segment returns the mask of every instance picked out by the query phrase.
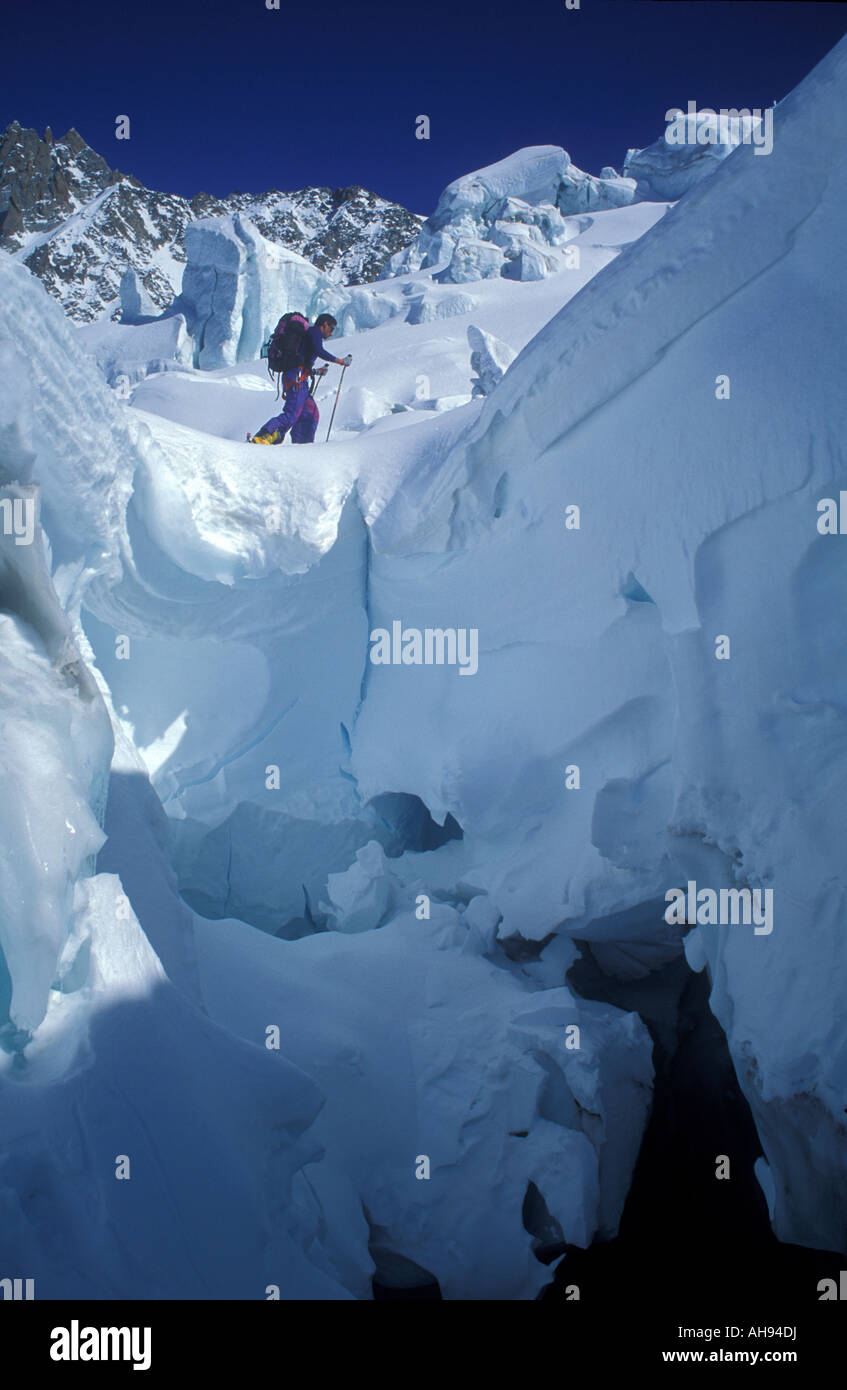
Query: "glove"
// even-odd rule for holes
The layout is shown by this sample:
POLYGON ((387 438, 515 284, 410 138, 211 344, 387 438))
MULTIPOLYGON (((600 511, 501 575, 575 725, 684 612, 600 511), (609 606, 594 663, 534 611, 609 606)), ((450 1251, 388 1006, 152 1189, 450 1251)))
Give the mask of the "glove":
POLYGON ((348 367, 352 364, 352 354, 348 354, 342 361, 343 366, 348 367))
POLYGON ((320 377, 324 376, 328 370, 328 365, 323 365, 315 370, 315 376, 320 377))

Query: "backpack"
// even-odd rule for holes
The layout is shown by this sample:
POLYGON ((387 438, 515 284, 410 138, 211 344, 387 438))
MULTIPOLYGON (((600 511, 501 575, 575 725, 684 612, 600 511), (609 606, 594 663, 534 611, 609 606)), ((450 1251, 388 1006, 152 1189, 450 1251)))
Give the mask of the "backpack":
POLYGON ((282 316, 267 345, 268 371, 272 378, 275 373, 281 373, 304 365, 303 352, 309 322, 301 313, 289 312, 282 316))

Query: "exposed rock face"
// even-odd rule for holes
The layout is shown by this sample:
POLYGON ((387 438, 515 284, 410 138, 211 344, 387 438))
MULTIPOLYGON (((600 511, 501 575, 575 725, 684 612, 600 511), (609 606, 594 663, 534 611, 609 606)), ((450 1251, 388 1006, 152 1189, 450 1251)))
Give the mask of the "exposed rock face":
POLYGON ((244 211, 265 238, 300 254, 339 283, 357 284, 375 279, 386 258, 404 247, 419 231, 422 219, 358 186, 341 189, 309 188, 297 192, 235 193, 222 200, 202 192, 191 199, 150 190, 133 177, 114 169, 73 129, 56 142, 48 127, 43 138, 13 122, 0 138, 0 247, 22 258, 71 317, 82 323, 120 314, 120 281, 127 271, 135 272, 138 284, 158 312, 168 307, 180 290, 185 259, 184 236, 187 227, 199 218, 244 211))
MULTIPOLYGON (((0 140, 0 244, 7 250, 17 249, 27 233, 47 231, 76 211, 86 202, 125 177, 110 168, 105 160, 90 148, 73 128, 58 142, 54 142, 50 127, 41 139, 34 130, 23 129, 16 120, 9 125, 0 140)), ((130 183, 140 187, 133 178, 130 183)))
POLYGON ((257 199, 254 195, 233 194, 209 212, 245 211, 262 235, 295 251, 325 272, 347 284, 358 284, 376 279, 387 257, 406 246, 418 233, 422 224, 421 218, 359 186, 355 185, 343 189, 311 188, 289 194, 270 192, 257 199))

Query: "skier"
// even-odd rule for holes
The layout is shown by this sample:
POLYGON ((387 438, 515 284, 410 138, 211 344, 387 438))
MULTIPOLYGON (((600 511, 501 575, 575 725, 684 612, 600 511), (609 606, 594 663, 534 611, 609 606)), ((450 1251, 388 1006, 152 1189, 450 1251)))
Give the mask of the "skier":
POLYGON ((329 313, 322 313, 305 333, 299 350, 300 364, 283 372, 283 390, 285 405, 281 414, 272 418, 253 436, 250 442, 260 444, 281 444, 290 428, 292 443, 312 443, 314 439, 319 417, 318 407, 310 391, 309 375, 322 375, 327 368, 314 370, 315 357, 319 356, 327 362, 346 367, 352 362, 352 354, 341 360, 324 351, 323 341, 331 336, 338 322, 329 313))

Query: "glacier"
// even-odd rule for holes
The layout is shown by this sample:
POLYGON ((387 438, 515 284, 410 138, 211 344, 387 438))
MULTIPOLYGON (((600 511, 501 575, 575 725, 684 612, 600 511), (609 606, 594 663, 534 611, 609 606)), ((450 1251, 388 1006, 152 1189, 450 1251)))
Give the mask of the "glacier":
MULTIPOLYGON (((246 217, 212 218, 197 223, 185 234, 188 257, 182 292, 165 313, 153 319, 138 314, 129 284, 126 291, 129 308, 125 322, 86 324, 76 329, 82 348, 96 359, 110 384, 116 385, 123 376, 129 388, 164 371, 194 365, 206 373, 244 364, 242 384, 248 379, 262 346, 284 312, 331 312, 337 321, 339 338, 362 335, 356 352, 367 351, 366 335, 394 320, 410 326, 438 323, 450 342, 445 320, 466 318, 476 309, 506 313, 511 302, 522 305, 518 315, 509 312, 509 337, 522 347, 529 335, 528 323, 539 326, 549 318, 551 296, 561 303, 664 214, 670 204, 657 200, 564 220, 551 208, 562 253, 549 255, 550 246, 534 222, 500 220, 493 234, 500 242, 458 238, 446 269, 420 268, 366 285, 340 286, 298 255, 263 239, 246 217), (533 283, 546 280, 546 286, 517 300, 510 282, 533 283), (479 281, 494 279, 482 296, 476 294, 479 281)), ((161 407, 168 415, 173 407, 160 396, 161 407)), ((243 439, 243 429, 229 437, 243 439)))
POLYGON ((634 198, 660 201, 677 199, 715 171, 719 163, 741 144, 751 145, 762 153, 769 153, 767 146, 772 140, 773 110, 757 115, 751 113, 724 115, 711 111, 690 111, 686 114, 673 107, 678 114, 667 113, 668 120, 662 136, 645 149, 629 149, 624 161, 622 177, 635 181, 634 198))
MULTIPOLYGON (((126 272, 120 283, 122 332, 103 320, 79 329, 84 348, 95 356, 112 384, 122 374, 133 385, 143 374, 138 365, 148 354, 148 374, 187 362, 206 370, 255 360, 282 313, 295 310, 313 318, 321 310, 334 313, 342 336, 374 329, 396 315, 411 324, 466 313, 474 299, 440 288, 500 277, 523 282, 543 280, 564 270, 580 269, 580 254, 587 249, 581 235, 593 226, 591 214, 625 207, 636 201, 636 178, 596 178, 575 168, 563 148, 531 147, 450 184, 416 239, 389 259, 375 284, 344 286, 296 253, 264 237, 245 211, 196 219, 184 231, 186 261, 180 291, 168 308, 156 315, 133 270, 126 272)), ((692 160, 689 151, 668 150, 665 161, 674 177, 679 165, 686 170, 679 189, 663 201, 641 177, 642 197, 661 204, 677 197, 730 151, 728 145, 713 148, 707 165, 701 148, 692 160)))
MULTIPOLYGON (((263 235, 249 213, 266 225, 260 205, 194 219, 183 231, 185 262, 180 292, 158 313, 136 270, 126 269, 119 283, 121 332, 104 318, 80 327, 81 342, 98 361, 112 385, 122 375, 130 385, 149 374, 188 363, 206 370, 254 360, 282 314, 293 309, 314 317, 321 309, 335 315, 342 335, 371 330, 397 314, 412 324, 465 313, 475 301, 459 293, 438 293, 436 286, 463 285, 500 277, 523 283, 542 280, 580 265, 581 235, 593 225, 593 216, 646 201, 667 204, 678 199, 705 178, 743 141, 749 142, 761 123, 750 116, 727 121, 718 131, 725 137, 705 145, 697 141, 715 120, 697 113, 683 121, 685 139, 674 139, 674 122, 651 147, 628 150, 622 177, 609 167, 599 178, 579 170, 560 146, 530 147, 454 181, 442 192, 435 211, 408 245, 388 258, 374 285, 340 285, 337 274, 323 271, 299 254, 263 235)), ((54 240, 71 234, 67 228, 49 236, 54 240)))
POLYGON ((0 1104, 7 1141, 0 1179, 8 1253, 39 1280, 39 1296, 369 1299, 372 1285, 438 1284, 444 1298, 533 1299, 570 1251, 616 1235, 651 1100, 651 1037, 636 1013, 582 998, 567 978, 586 942, 612 978, 639 978, 669 959, 703 971, 764 1151, 755 1167, 780 1241, 843 1252, 847 1233, 842 829, 845 764, 839 635, 844 564, 817 524, 819 500, 844 490, 844 155, 845 41, 774 112, 774 147, 767 159, 740 141, 678 200, 558 208, 564 151, 545 146, 488 179, 457 180, 446 209, 473 232, 490 193, 510 202, 500 253, 514 248, 525 205, 584 254, 541 278, 436 278, 455 264, 451 236, 409 253, 404 272, 356 292, 388 308, 362 335, 348 318, 335 351, 355 354, 332 443, 276 454, 241 442, 274 399, 238 285, 258 244, 248 226, 196 230, 201 257, 220 258, 221 287, 198 278, 187 323, 209 359, 146 375, 122 401, 42 288, 10 256, 0 256, 2 488, 39 504, 33 547, 2 535, 4 803, 22 806, 33 831, 25 846, 10 821, 0 864, 4 992, 0 994, 0 1104), (666 893, 689 882, 773 890, 774 930, 665 921, 666 893), (475 629, 480 669, 464 680, 453 665, 373 664, 369 636, 398 622, 407 630, 475 629), (123 1204, 113 1169, 128 1154, 141 1181, 123 1204))
POLYGON ((698 144, 710 121, 709 115, 696 113, 684 121, 682 130, 673 121, 655 143, 647 148, 628 150, 621 175, 606 167, 598 178, 577 168, 561 146, 538 146, 520 150, 493 164, 453 181, 442 193, 434 213, 424 222, 417 239, 388 259, 382 278, 428 269, 435 280, 458 283, 501 275, 519 281, 542 279, 561 268, 570 239, 584 229, 580 218, 645 201, 673 202, 705 179, 743 140, 749 141, 761 123, 751 116, 729 119, 717 132, 727 138, 698 144))
MULTIPOLYGON (((43 886, 44 924, 32 940, 33 886, 41 867, 20 860, 14 837, 3 851, 3 1019, 0 1088, 6 1144, 0 1182, 4 1208, 4 1256, 33 1268, 39 1297, 368 1298, 375 1270, 387 1282, 433 1277, 450 1297, 533 1297, 549 1278, 535 1252, 616 1229, 649 1100, 650 1039, 637 1017, 580 1001, 560 982, 539 1008, 537 982, 486 961, 492 923, 482 914, 436 903, 425 923, 399 909, 362 958, 345 956, 346 931, 327 932, 326 995, 310 998, 309 934, 289 942, 300 965, 279 956, 283 941, 231 919, 212 920, 189 909, 171 866, 165 808, 180 796, 191 810, 217 801, 214 778, 153 790, 145 757, 172 772, 175 735, 154 737, 157 713, 143 720, 95 648, 107 620, 120 617, 112 654, 131 644, 128 664, 146 668, 166 707, 161 654, 169 635, 186 645, 197 696, 212 667, 198 660, 203 644, 217 667, 222 616, 196 600, 205 584, 254 624, 280 580, 297 581, 322 560, 338 570, 339 598, 361 549, 362 522, 351 524, 352 555, 339 544, 338 529, 355 477, 332 466, 317 480, 306 466, 288 500, 268 476, 226 540, 213 501, 188 539, 185 510, 172 511, 181 485, 145 414, 130 410, 76 349, 76 332, 22 268, 2 258, 3 302, 14 309, 15 335, 2 345, 11 387, 3 402, 8 465, 24 480, 6 486, 42 503, 34 545, 4 536, 4 552, 25 576, 4 586, 4 605, 20 590, 22 611, 6 613, 2 689, 8 704, 4 801, 27 811, 56 867, 43 886), (449 1209, 478 1184, 481 1161, 503 1192, 503 1220, 496 1226, 479 1210, 465 1229, 475 1260, 441 1238, 449 1209), (358 1130, 350 1108, 378 1096, 370 1142, 358 1158, 339 1139, 358 1130), (410 1210, 409 1185, 428 1145, 439 1197, 410 1210), (407 998, 380 1021, 369 995, 397 985, 399 969, 408 970, 407 998), (98 453, 99 486, 82 488, 72 518, 66 505, 84 454, 98 453), (67 390, 75 392, 76 410, 63 412, 76 445, 43 429, 67 390), (26 383, 23 364, 43 338, 51 343, 42 381, 26 383), (416 1017, 419 1036, 406 1069, 385 1075, 385 1057, 402 1052, 416 1017), (197 645, 173 624, 173 602, 195 612, 197 645), (468 990, 480 997, 476 1038, 464 1036, 468 990), (117 1197, 117 1167, 131 1163, 132 1204, 117 1197), (571 1058, 562 1048, 566 1027, 583 1030, 583 1049, 571 1058), (465 1115, 468 1089, 487 1095, 480 1117, 465 1115), (430 1018, 440 993, 446 1028, 433 1039, 430 1018), (279 1058, 264 1043, 279 1019, 284 1026, 279 1058), (339 977, 354 1012, 346 1022, 338 1018, 339 977), (478 1148, 479 1119, 492 1111, 495 1122, 478 1148), (272 591, 253 594, 251 575, 264 573, 272 591), (527 1191, 539 1193, 527 1226, 523 1214, 527 1191), (249 530, 260 539, 250 556, 239 545, 249 530), (420 1105, 408 1106, 409 1082, 423 1089, 420 1105), (19 734, 11 711, 22 704, 28 711, 19 734), (74 1187, 63 1179, 69 1167, 86 1178, 74 1187), (564 1171, 556 1160, 564 1143, 572 1159, 564 1171), (321 1014, 320 1039, 308 1023, 321 1014)), ((311 843, 325 893, 333 862, 345 871, 358 848, 380 833, 392 854, 408 835, 409 813, 364 809, 327 764, 324 786, 311 787, 323 715, 304 700, 302 787, 292 798, 291 821, 311 843), (331 818, 346 793, 350 824, 335 835, 331 818)), ((288 680, 305 609, 292 588, 282 620, 288 680)), ((274 699, 268 678, 259 682, 241 724, 247 738, 261 699, 274 699)), ((242 701, 251 645, 247 640, 231 691, 232 706, 242 701)), ((349 623, 350 601, 337 617, 327 611, 328 650, 349 623)), ((335 704, 346 699, 336 652, 326 670, 335 704)), ((280 842, 302 870, 302 845, 280 842)), ((258 893, 274 894, 274 863, 258 893)), ((178 426, 191 448, 197 433, 178 426)))

